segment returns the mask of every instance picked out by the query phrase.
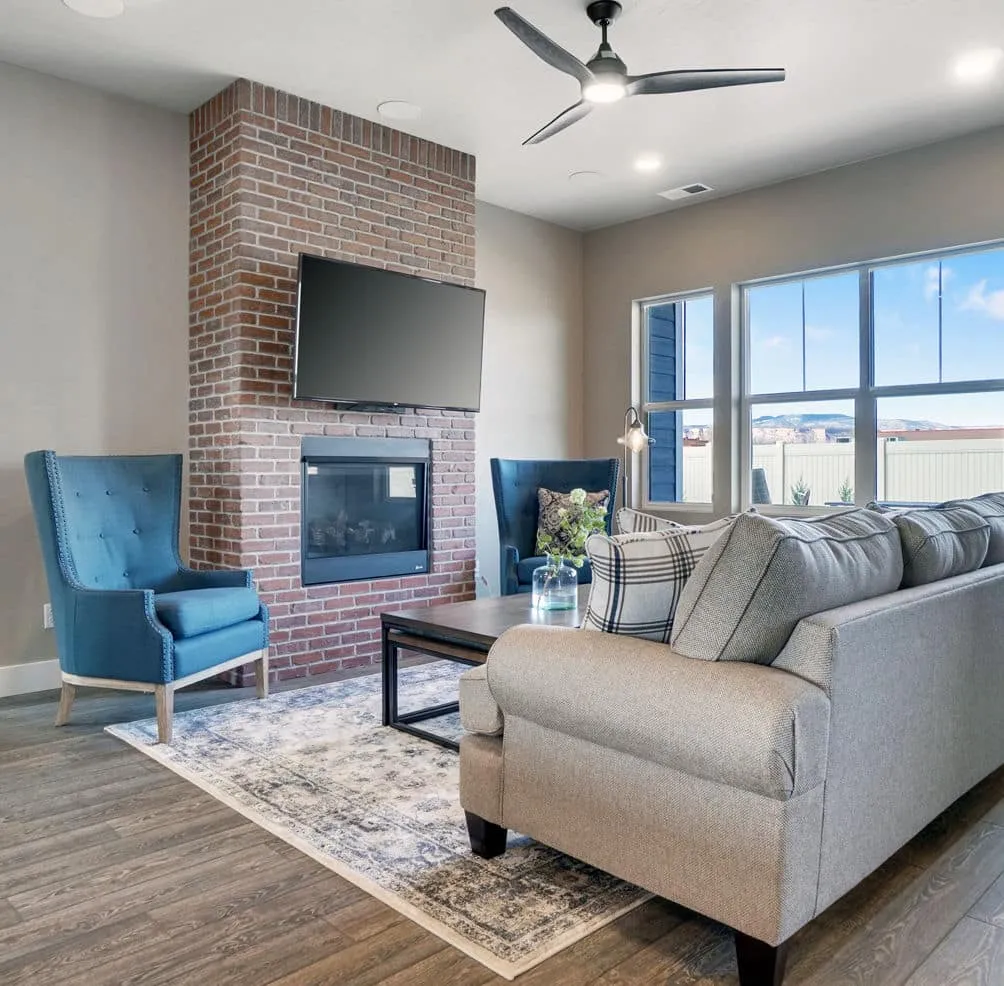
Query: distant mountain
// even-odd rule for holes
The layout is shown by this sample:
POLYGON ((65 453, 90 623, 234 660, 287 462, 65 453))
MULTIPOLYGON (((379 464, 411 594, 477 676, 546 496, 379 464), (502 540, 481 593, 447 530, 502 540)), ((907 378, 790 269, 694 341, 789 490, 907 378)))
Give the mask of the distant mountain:
MULTIPOLYGON (((841 436, 854 434, 854 418, 848 415, 838 414, 809 413, 809 414, 767 415, 754 418, 753 428, 788 428, 800 431, 815 428, 825 428, 828 435, 841 436)), ((954 427, 927 420, 885 418, 878 421, 879 431, 946 430, 954 427)))

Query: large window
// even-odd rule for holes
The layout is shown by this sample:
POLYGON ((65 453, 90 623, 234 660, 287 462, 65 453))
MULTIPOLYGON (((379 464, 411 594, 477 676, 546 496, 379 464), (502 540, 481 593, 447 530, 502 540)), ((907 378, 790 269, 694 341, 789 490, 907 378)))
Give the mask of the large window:
POLYGON ((712 499, 713 405, 713 299, 710 293, 662 299, 643 304, 641 310, 645 361, 643 407, 646 430, 655 441, 648 451, 647 499, 653 503, 710 503, 712 499))
POLYGON ((863 265, 833 273, 746 285, 743 290, 745 377, 743 392, 745 464, 750 470, 749 500, 754 503, 832 507, 875 499, 908 503, 934 502, 1004 488, 1004 248, 953 253, 901 262, 863 265))

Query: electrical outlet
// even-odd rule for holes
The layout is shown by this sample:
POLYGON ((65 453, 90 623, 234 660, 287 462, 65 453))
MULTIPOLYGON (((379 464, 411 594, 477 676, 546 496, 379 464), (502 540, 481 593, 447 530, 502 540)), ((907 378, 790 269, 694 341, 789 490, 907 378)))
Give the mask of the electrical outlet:
POLYGON ((51 604, 47 603, 43 605, 43 629, 54 629, 54 624, 53 613, 51 604))

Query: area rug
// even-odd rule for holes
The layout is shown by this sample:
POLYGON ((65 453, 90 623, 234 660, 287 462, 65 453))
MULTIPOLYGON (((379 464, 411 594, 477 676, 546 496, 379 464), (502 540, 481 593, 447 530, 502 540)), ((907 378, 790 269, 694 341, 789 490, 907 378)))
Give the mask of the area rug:
MULTIPOLYGON (((646 901, 648 893, 526 838, 510 833, 507 853, 488 862, 471 854, 458 794, 459 754, 381 725, 381 678, 379 674, 273 694, 267 701, 232 702, 175 715, 173 745, 157 745, 155 719, 107 727, 108 732, 130 744, 502 976, 511 979, 646 901)), ((401 670, 401 708, 435 705, 456 697, 459 665, 433 664, 401 670)), ((456 733, 460 728, 455 716, 441 726, 456 733)))

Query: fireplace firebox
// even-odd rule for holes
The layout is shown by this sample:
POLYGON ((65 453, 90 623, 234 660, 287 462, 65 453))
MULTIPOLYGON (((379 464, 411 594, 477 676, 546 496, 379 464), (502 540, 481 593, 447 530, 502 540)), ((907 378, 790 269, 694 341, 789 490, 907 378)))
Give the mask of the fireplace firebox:
POLYGON ((427 440, 305 437, 301 446, 301 576, 304 585, 364 580, 423 573, 429 571, 429 526, 431 447, 427 440))

